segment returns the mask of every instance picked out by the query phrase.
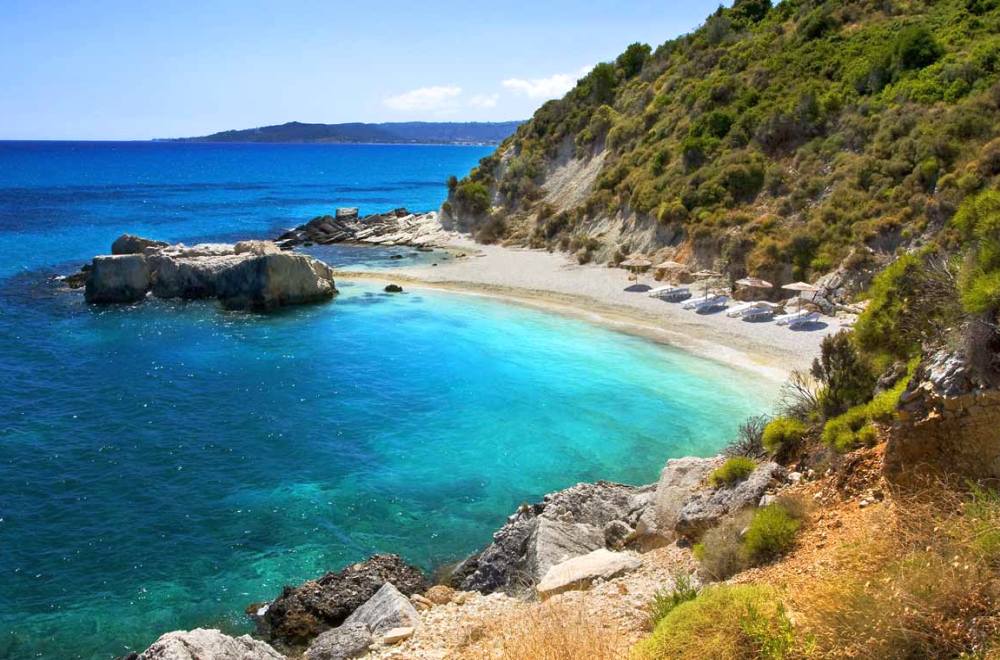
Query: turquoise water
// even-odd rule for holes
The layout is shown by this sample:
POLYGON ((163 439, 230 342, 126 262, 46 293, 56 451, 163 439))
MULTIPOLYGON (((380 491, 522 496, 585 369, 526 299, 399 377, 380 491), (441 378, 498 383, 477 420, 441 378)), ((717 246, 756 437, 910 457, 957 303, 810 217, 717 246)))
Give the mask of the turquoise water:
MULTIPOLYGON (((0 604, 0 658, 105 658, 141 648, 164 631, 201 625, 248 631, 242 610, 248 603, 275 596, 281 588, 380 551, 396 552, 430 570, 482 546, 515 506, 572 483, 602 478, 634 483, 650 482, 667 457, 716 451, 743 417, 765 408, 772 394, 742 372, 584 323, 470 296, 416 291, 390 297, 373 286, 342 281, 336 301, 265 316, 222 312, 215 304, 151 301, 137 306, 94 308, 46 283, 48 269, 80 254, 72 221, 33 229, 42 216, 0 234, 6 269, 0 285, 0 604), (49 251, 28 255, 13 245, 21 234, 48 234, 49 251)), ((199 213, 154 225, 171 238, 228 235, 235 230, 228 219, 213 224, 199 213)), ((95 193, 97 208, 115 208, 116 217, 148 222, 134 198, 113 202, 95 193)), ((236 229, 276 224, 266 204, 257 204, 236 229)), ((96 223, 82 234, 108 240, 134 223, 96 223)), ((0 168, 0 218, 12 218, 10 182, 0 168)), ((336 257, 353 263, 384 258, 384 253, 346 249, 336 257)), ((69 194, 66 201, 34 201, 36 208, 90 205, 69 194)), ((116 161, 116 171, 142 172, 145 164, 116 161)), ((356 157, 334 147, 322 157, 334 160, 356 157)), ((420 180, 419 158, 405 180, 420 180)), ((206 183, 207 195, 227 196, 206 183)))

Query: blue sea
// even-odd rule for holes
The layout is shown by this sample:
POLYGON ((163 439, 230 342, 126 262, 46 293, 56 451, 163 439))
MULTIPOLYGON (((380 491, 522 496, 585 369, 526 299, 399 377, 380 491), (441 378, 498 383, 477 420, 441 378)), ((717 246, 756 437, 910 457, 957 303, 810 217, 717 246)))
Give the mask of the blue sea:
MULTIPOLYGON (((579 481, 606 479, 638 484, 653 481, 667 457, 717 452, 746 415, 765 411, 773 394, 741 371, 568 318, 464 295, 417 291, 389 297, 373 285, 343 281, 334 302, 263 315, 223 312, 215 303, 148 301, 139 305, 95 308, 49 281, 52 274, 70 272, 125 231, 185 243, 271 235, 340 206, 359 206, 364 214, 403 206, 422 211, 440 206, 448 174, 463 174, 490 150, 476 147, 121 143, 0 143, 0 658, 109 658, 141 649, 165 631, 200 626, 247 633, 244 608, 294 584, 378 552, 396 552, 429 571, 480 548, 518 505, 579 481)), ((383 268, 435 257, 405 249, 337 247, 323 256, 336 266, 383 268)))

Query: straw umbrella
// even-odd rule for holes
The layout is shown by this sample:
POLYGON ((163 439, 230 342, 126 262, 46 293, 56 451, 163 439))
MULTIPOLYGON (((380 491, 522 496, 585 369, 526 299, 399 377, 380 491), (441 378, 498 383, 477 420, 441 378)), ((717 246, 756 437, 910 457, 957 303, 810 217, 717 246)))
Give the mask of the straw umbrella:
POLYGON ((794 291, 798 292, 799 310, 800 314, 802 310, 802 292, 810 292, 814 293, 820 290, 817 286, 801 281, 781 286, 783 290, 794 291))
POLYGON ((707 299, 709 287, 709 279, 715 277, 719 277, 720 273, 713 271, 707 270, 703 270, 692 274, 692 277, 705 280, 705 296, 707 299))
POLYGON ((652 262, 644 257, 638 256, 633 256, 619 264, 628 269, 630 272, 635 274, 636 283, 638 281, 640 272, 652 266, 652 262))

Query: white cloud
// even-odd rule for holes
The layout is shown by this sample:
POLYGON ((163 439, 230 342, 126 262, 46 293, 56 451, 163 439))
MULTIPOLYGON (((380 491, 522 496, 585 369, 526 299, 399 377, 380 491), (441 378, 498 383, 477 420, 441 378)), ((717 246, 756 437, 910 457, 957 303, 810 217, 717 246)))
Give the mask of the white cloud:
POLYGON ((474 96, 469 99, 468 104, 472 107, 482 109, 487 109, 496 107, 500 94, 493 93, 495 94, 479 94, 474 96))
POLYGON ((391 109, 401 111, 438 111, 451 109, 462 92, 461 87, 448 85, 449 86, 432 86, 415 89, 395 96, 391 96, 384 99, 384 104, 391 109))
POLYGON ((548 77, 528 79, 513 78, 502 81, 502 85, 513 92, 535 99, 550 99, 560 97, 574 87, 578 79, 588 72, 593 67, 587 66, 575 73, 561 74, 555 74, 548 77))

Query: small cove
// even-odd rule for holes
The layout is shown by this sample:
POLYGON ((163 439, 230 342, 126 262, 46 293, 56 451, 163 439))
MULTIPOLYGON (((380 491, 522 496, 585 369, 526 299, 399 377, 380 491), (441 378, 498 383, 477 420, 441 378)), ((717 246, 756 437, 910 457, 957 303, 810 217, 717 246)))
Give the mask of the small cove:
MULTIPOLYGON (((45 282, 47 273, 87 254, 92 235, 110 238, 133 225, 121 222, 80 233, 73 223, 49 227, 50 250, 25 254, 13 226, 0 239, 4 255, 24 255, 6 264, 0 293, 0 465, 0 544, 0 657, 105 658, 142 647, 164 631, 199 626, 247 631, 243 607, 296 583, 377 552, 397 552, 428 570, 476 550, 519 504, 580 481, 651 482, 669 456, 714 454, 745 416, 767 409, 776 393, 749 373, 573 319, 486 299, 424 289, 389 296, 372 283, 343 280, 335 302, 263 315, 222 312, 215 303, 150 301, 136 306, 95 308, 45 282)), ((222 238, 249 228, 259 236, 282 223, 262 201, 252 222, 226 223, 183 214, 160 227, 167 238, 222 238)), ((378 268, 427 257, 408 249, 342 248, 325 256, 334 264, 378 268)), ((138 214, 140 228, 156 224, 130 196, 117 203, 110 183, 98 206, 118 204, 117 217, 138 214)), ((57 203, 46 188, 31 209, 57 203)), ((81 199, 71 195, 69 215, 81 199)), ((354 158, 334 150, 327 157, 354 158)))

